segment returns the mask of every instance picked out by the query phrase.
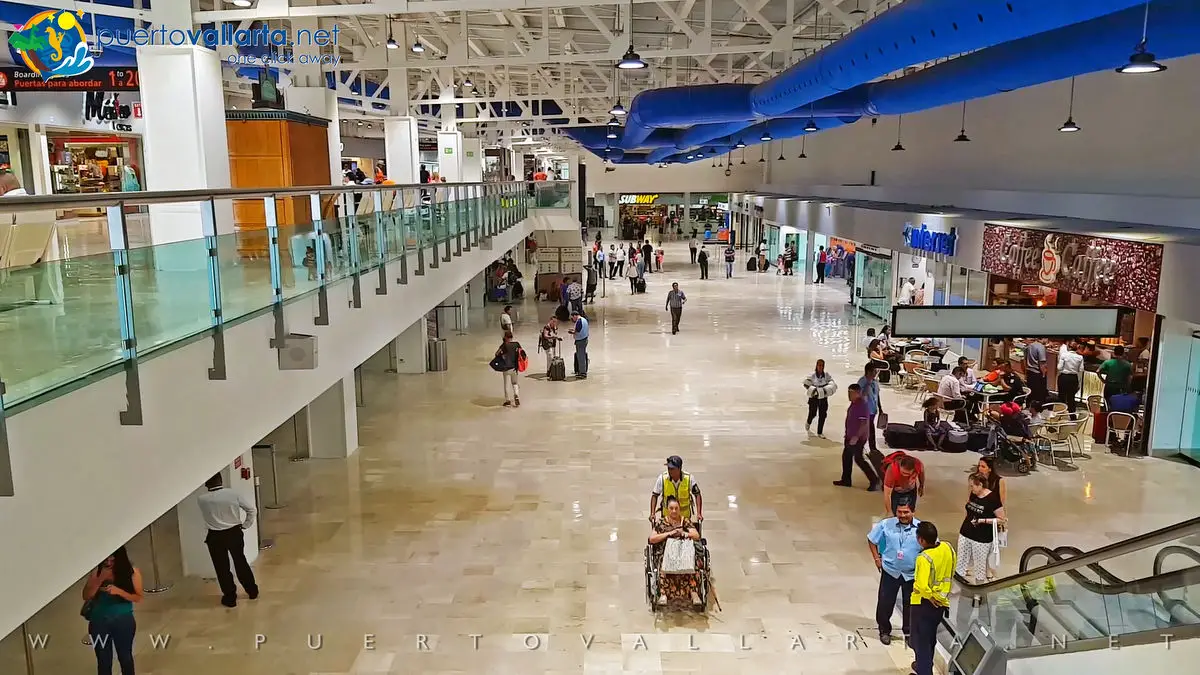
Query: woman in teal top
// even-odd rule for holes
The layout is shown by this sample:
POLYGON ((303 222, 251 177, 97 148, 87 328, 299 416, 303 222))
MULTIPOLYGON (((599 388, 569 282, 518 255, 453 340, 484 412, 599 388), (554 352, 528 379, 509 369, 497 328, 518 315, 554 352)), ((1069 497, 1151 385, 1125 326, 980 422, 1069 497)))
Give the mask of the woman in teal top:
POLYGON ((126 549, 122 546, 98 566, 96 570, 88 577, 83 590, 84 607, 83 614, 89 623, 88 630, 91 642, 96 655, 98 675, 111 675, 114 651, 123 675, 134 675, 133 645, 136 628, 133 605, 144 598, 141 572, 131 564, 126 549))

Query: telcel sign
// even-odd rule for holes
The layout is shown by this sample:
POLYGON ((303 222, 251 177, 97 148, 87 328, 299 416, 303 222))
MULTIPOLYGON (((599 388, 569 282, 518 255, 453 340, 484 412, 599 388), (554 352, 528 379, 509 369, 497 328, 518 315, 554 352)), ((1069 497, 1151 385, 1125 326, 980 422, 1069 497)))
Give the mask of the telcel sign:
POLYGON ((622 194, 619 198, 619 204, 627 205, 632 204, 638 204, 647 205, 652 204, 659 198, 659 194, 622 194))
POLYGON ((954 256, 957 242, 956 228, 950 228, 949 232, 944 233, 929 230, 926 224, 922 224, 918 230, 912 223, 906 223, 903 232, 905 244, 911 249, 929 253, 950 256, 954 256))

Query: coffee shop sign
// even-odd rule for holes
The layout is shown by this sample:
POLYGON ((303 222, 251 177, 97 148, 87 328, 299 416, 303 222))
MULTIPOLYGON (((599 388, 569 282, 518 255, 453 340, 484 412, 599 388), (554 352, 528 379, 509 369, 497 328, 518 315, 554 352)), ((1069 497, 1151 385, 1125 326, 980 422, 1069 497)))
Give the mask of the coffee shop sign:
POLYGON ((929 230, 926 224, 922 224, 918 230, 912 223, 906 223, 903 232, 905 245, 911 249, 939 255, 954 256, 956 248, 957 239, 956 228, 950 228, 949 232, 938 232, 929 230))

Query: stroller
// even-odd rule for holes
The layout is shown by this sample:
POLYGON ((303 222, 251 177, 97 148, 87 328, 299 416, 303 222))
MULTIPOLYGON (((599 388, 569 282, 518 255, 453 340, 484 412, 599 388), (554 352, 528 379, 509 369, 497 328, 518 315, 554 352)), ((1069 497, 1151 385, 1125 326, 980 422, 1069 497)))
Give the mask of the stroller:
POLYGON ((996 413, 985 415, 985 426, 988 430, 988 441, 986 453, 994 456, 1000 461, 1011 465, 1021 474, 1028 474, 1036 465, 1036 444, 1040 441, 1034 435, 1025 416, 1018 411, 1014 414, 996 413))

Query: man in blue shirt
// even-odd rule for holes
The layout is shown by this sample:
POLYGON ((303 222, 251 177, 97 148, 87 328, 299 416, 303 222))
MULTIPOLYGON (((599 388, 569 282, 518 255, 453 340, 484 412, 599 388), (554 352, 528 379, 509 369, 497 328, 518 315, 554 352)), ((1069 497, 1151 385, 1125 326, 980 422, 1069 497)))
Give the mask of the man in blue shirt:
POLYGON ((881 405, 879 384, 875 367, 869 363, 865 368, 864 375, 857 381, 869 413, 869 447, 872 452, 878 453, 876 438, 876 419, 878 414, 882 412, 881 405))
POLYGON ((920 523, 909 504, 903 501, 897 508, 895 517, 884 519, 876 523, 867 536, 869 547, 880 574, 876 612, 876 619, 882 645, 891 643, 891 619, 896 602, 897 593, 901 593, 902 631, 907 642, 910 629, 910 604, 909 599, 912 593, 916 559, 923 550, 916 537, 917 527, 920 523))
POLYGON ((587 349, 589 334, 589 322, 577 311, 572 311, 571 318, 575 327, 568 332, 574 335, 575 343, 575 351, 574 366, 577 379, 587 379, 588 359, 587 349))

